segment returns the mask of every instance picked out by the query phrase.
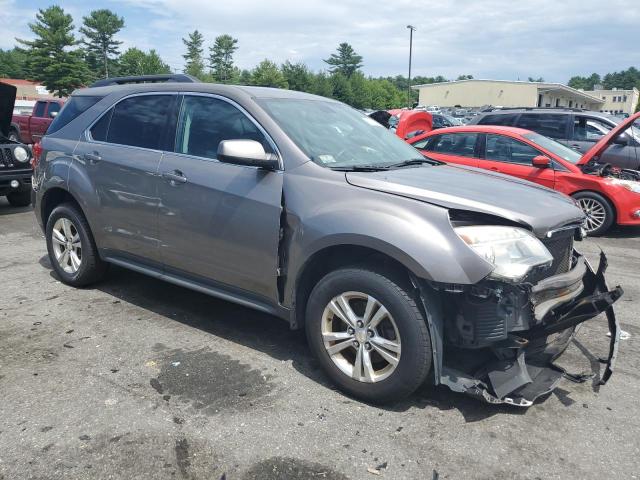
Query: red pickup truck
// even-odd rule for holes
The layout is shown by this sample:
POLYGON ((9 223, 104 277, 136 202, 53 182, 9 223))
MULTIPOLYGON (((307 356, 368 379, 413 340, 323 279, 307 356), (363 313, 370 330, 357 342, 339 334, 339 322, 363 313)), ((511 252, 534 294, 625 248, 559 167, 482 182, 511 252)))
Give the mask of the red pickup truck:
POLYGON ((9 139, 28 144, 35 143, 39 138, 43 136, 52 120, 58 113, 65 101, 61 99, 48 99, 46 100, 38 100, 34 106, 31 115, 13 115, 9 131, 9 139))

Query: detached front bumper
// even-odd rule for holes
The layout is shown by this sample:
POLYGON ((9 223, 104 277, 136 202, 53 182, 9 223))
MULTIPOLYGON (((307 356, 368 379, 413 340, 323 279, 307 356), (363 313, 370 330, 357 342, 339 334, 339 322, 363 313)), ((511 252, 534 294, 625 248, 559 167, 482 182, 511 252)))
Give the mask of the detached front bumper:
POLYGON ((557 356, 552 352, 532 349, 533 345, 543 343, 551 335, 572 333, 572 328, 605 312, 611 334, 608 358, 601 361, 607 365, 599 383, 604 385, 612 375, 617 354, 620 331, 612 305, 622 296, 623 290, 619 286, 609 290, 604 276, 607 266, 606 256, 601 253, 599 266, 596 272, 583 257, 576 255, 573 268, 569 272, 544 279, 529 289, 529 306, 532 310, 531 320, 532 325, 525 329, 509 332, 504 339, 488 345, 483 349, 470 350, 466 349, 458 350, 479 358, 484 350, 486 361, 470 373, 468 369, 460 369, 454 354, 444 353, 442 335, 446 329, 431 318, 429 324, 432 334, 437 339, 434 343, 434 369, 436 373, 436 382, 447 386, 454 391, 468 394, 492 404, 504 403, 526 407, 532 405, 535 399, 552 391, 566 372, 552 362, 557 356))

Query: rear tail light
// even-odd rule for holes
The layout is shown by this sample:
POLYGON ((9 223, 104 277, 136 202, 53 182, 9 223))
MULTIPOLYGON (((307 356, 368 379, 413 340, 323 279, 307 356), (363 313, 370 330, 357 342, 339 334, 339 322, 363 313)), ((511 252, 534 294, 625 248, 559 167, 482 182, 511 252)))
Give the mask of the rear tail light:
POLYGON ((40 160, 40 157, 43 151, 43 149, 40 142, 38 141, 33 145, 32 150, 32 154, 31 165, 34 170, 35 170, 40 160))

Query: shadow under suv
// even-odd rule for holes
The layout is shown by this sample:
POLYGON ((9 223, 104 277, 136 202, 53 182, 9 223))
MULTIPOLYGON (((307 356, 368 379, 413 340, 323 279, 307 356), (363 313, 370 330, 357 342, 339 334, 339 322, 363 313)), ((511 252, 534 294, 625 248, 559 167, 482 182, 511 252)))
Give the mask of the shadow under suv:
POLYGON ((583 214, 568 197, 524 181, 431 160, 363 114, 339 102, 307 94, 277 89, 192 83, 187 76, 112 80, 75 92, 50 127, 35 161, 35 214, 45 233, 51 264, 62 281, 77 288, 98 281, 111 263, 275 315, 289 322, 292 329, 305 328, 310 347, 329 377, 347 393, 372 402, 389 402, 406 396, 427 380, 490 402, 526 406, 555 387, 563 373, 551 361, 565 349, 577 325, 606 311, 612 336, 604 382, 611 374, 619 336, 612 305, 622 294, 620 286, 610 291, 604 280, 605 258, 596 272, 573 248, 574 239, 580 239, 583 214))

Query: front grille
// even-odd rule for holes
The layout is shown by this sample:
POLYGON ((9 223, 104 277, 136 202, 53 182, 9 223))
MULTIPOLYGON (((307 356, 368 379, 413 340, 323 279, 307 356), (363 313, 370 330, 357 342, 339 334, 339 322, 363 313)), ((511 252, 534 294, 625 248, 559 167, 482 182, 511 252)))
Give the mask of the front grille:
POLYGON ((14 165, 14 159, 12 150, 9 148, 0 148, 0 168, 5 167, 13 167, 14 165))
POLYGON ((546 238, 541 241, 550 252, 554 259, 552 265, 548 268, 532 272, 527 278, 527 281, 534 284, 546 278, 563 273, 569 272, 571 266, 571 262, 573 253, 574 233, 573 229, 557 233, 551 238, 546 238))

